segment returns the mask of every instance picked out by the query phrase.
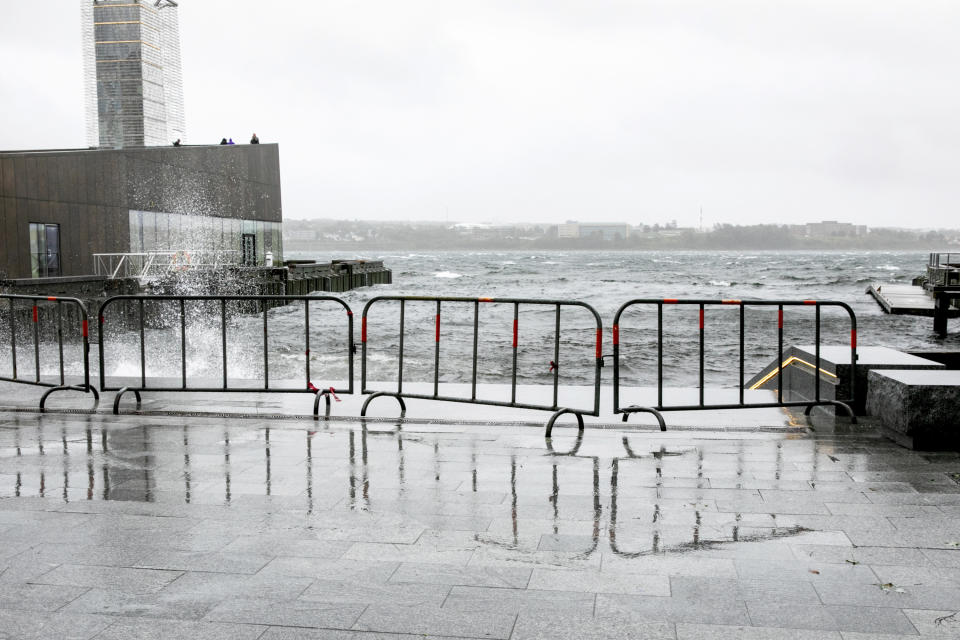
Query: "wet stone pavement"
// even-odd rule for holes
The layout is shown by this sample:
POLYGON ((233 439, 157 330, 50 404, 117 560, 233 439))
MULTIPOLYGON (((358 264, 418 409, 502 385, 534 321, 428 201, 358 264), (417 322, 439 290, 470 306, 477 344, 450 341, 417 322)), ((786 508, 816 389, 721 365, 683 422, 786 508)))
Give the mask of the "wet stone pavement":
POLYGON ((579 443, 570 429, 546 444, 539 428, 331 423, 242 419, 48 414, 0 412, 0 638, 88 638, 371 639, 426 637, 481 638, 654 638, 859 639, 960 637, 960 453, 915 453, 870 435, 805 435, 590 431, 579 443))

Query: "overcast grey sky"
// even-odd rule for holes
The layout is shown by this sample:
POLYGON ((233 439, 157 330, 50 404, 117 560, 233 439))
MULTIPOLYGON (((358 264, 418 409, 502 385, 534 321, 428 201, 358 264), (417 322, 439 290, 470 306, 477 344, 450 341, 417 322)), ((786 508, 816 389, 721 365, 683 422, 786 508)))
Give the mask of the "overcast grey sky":
MULTIPOLYGON (((478 222, 593 220, 696 225, 701 205, 705 223, 795 223, 831 218, 874 226, 960 227, 960 83, 960 3, 955 0, 645 0, 327 1, 181 0, 180 16, 188 142, 215 143, 226 135, 245 142, 255 130, 262 141, 280 143, 284 213, 287 218, 431 219, 478 222)), ((0 1, 0 149, 85 146, 78 0, 0 1)))

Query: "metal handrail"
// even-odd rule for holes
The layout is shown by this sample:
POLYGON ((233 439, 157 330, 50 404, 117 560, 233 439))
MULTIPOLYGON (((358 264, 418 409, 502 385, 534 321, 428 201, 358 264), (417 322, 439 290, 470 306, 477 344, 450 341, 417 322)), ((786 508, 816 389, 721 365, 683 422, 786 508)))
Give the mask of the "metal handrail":
POLYGON ((85 305, 78 298, 7 294, 0 294, 0 299, 8 299, 10 323, 10 337, 11 377, 0 376, 1 381, 49 388, 41 397, 39 404, 40 412, 44 411, 47 398, 54 392, 64 390, 74 390, 92 394, 94 398, 94 405, 91 411, 95 411, 99 405, 99 393, 90 383, 88 317, 85 305), (77 308, 81 322, 83 381, 82 385, 67 385, 66 380, 64 348, 63 307, 65 304, 77 308), (59 383, 48 382, 41 380, 40 341, 40 328, 42 316, 39 305, 54 302, 56 310, 56 330, 58 353, 59 383), (16 301, 32 301, 32 311, 34 367, 34 380, 24 379, 18 375, 17 364, 16 301))
POLYGON ((142 405, 140 391, 182 392, 200 393, 209 392, 240 392, 313 393, 315 397, 313 413, 314 419, 319 419, 319 403, 322 396, 326 401, 326 419, 330 414, 330 396, 337 394, 352 394, 354 389, 353 377, 354 369, 353 314, 347 303, 337 297, 329 296, 239 295, 218 296, 214 295, 167 295, 161 296, 123 295, 109 298, 101 304, 98 313, 101 330, 99 350, 100 387, 102 391, 118 391, 114 401, 113 413, 118 415, 121 396, 129 391, 134 393, 137 401, 137 410, 142 405), (343 306, 347 316, 347 342, 348 384, 346 388, 318 388, 311 382, 310 359, 310 303, 331 302, 343 306), (263 332, 264 374, 262 386, 237 388, 228 385, 227 337, 227 301, 262 302, 263 332), (303 327, 305 363, 303 388, 271 388, 269 378, 268 343, 269 335, 268 302, 287 303, 295 301, 304 301, 303 327), (186 366, 186 320, 185 305, 187 301, 219 302, 220 312, 222 367, 222 387, 189 387, 186 366), (145 328, 144 303, 148 302, 165 301, 177 303, 179 315, 181 370, 181 388, 149 386, 146 371, 145 328), (121 301, 136 301, 138 309, 138 319, 140 366, 140 386, 107 386, 105 374, 105 351, 103 335, 106 308, 121 301))
POLYGON ((361 343, 361 393, 371 393, 362 406, 361 417, 365 416, 369 404, 377 397, 386 396, 396 398, 401 408, 401 417, 407 409, 403 398, 431 400, 549 411, 554 412, 546 425, 546 436, 550 438, 554 423, 563 414, 570 413, 576 417, 580 431, 584 428, 583 415, 599 416, 602 357, 602 320, 596 310, 587 303, 569 300, 550 300, 515 298, 483 298, 427 296, 378 296, 369 300, 364 307, 362 314, 361 343), (555 308, 555 325, 553 371, 553 401, 551 405, 516 402, 519 310, 521 305, 551 306, 555 308), (559 401, 560 321, 562 307, 582 307, 593 315, 596 325, 596 352, 594 366, 594 400, 592 408, 577 408, 562 406, 559 401), (513 306, 513 324, 511 398, 509 402, 481 399, 477 397, 479 328, 479 310, 481 304, 508 304, 513 306), (471 382, 471 394, 469 398, 439 394, 440 327, 442 303, 454 303, 468 303, 473 305, 473 340, 471 382), (419 394, 406 392, 403 388, 404 340, 405 307, 407 302, 432 302, 436 304, 433 394, 419 394), (400 305, 399 326, 400 334, 396 391, 372 390, 367 387, 367 351, 368 347, 367 320, 370 309, 373 305, 388 301, 398 301, 400 305))
POLYGON ((831 405, 844 409, 855 424, 856 417, 849 404, 855 403, 857 348, 856 334, 857 330, 856 315, 848 304, 836 301, 798 300, 681 299, 634 299, 623 304, 615 314, 613 328, 614 369, 613 412, 623 414, 623 421, 627 421, 629 413, 643 412, 652 414, 657 420, 662 431, 667 429, 661 411, 682 411, 805 406, 808 415, 814 406, 831 405), (783 308, 792 306, 803 307, 811 306, 815 308, 815 369, 817 376, 814 401, 783 401, 783 383, 778 384, 777 402, 746 403, 744 398, 745 372, 745 324, 746 308, 751 306, 762 307, 776 306, 778 310, 778 344, 777 373, 781 375, 785 365, 783 355, 783 308), (620 320, 624 310, 637 305, 657 305, 657 404, 653 406, 641 406, 620 407, 620 320), (663 309, 664 305, 693 305, 699 307, 699 404, 664 405, 663 398, 663 309), (739 306, 739 401, 735 403, 709 404, 705 402, 704 362, 705 310, 706 306, 739 306), (825 400, 821 398, 819 376, 821 369, 821 308, 826 306, 843 308, 849 316, 851 328, 850 339, 850 398, 845 401, 837 400, 825 400))

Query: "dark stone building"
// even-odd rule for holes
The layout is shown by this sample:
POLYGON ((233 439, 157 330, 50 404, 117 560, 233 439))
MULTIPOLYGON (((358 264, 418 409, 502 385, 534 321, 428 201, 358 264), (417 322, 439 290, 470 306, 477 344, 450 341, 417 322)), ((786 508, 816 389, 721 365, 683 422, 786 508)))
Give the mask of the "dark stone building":
POLYGON ((95 272, 94 254, 207 251, 240 254, 245 264, 263 264, 264 256, 271 254, 278 265, 282 259, 282 220, 279 152, 277 144, 130 148, 113 150, 64 150, 0 152, 0 277, 11 279, 89 275, 95 272))

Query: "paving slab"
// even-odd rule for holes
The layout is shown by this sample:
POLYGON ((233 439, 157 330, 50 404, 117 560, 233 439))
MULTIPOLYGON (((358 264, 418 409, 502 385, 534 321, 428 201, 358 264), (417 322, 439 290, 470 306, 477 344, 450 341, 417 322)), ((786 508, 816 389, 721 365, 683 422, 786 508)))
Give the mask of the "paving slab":
POLYGON ((579 444, 569 428, 548 444, 539 428, 497 424, 373 424, 180 416, 83 416, 0 411, 0 530, 0 618, 25 637, 94 637, 226 637, 374 639, 426 637, 471 638, 819 638, 951 637, 960 590, 958 526, 960 454, 911 452, 868 432, 836 433, 782 431, 687 430, 663 433, 589 428, 579 444))

